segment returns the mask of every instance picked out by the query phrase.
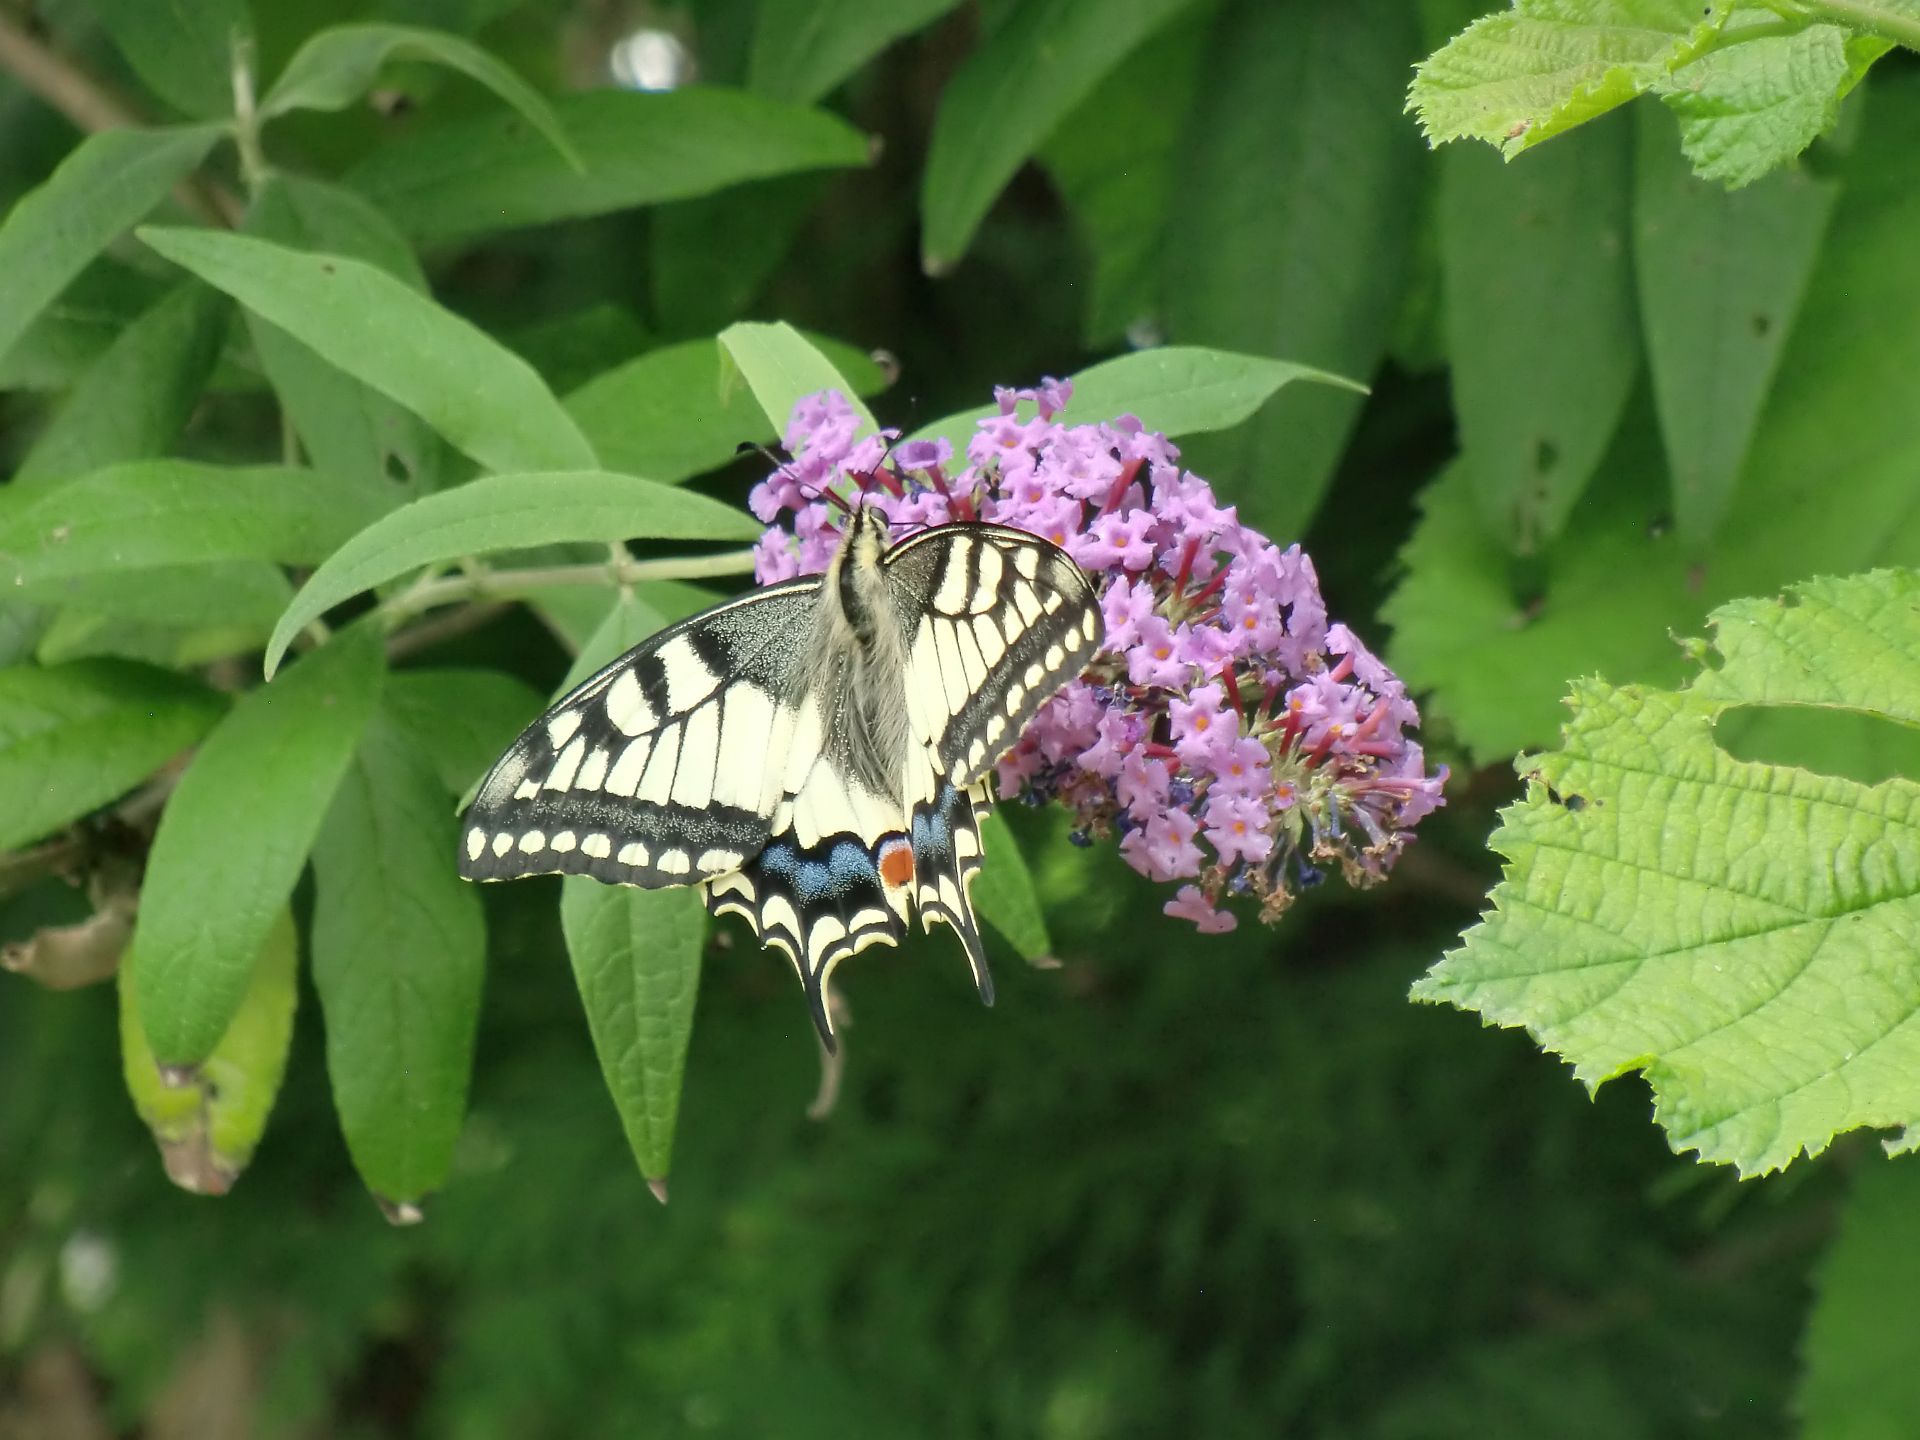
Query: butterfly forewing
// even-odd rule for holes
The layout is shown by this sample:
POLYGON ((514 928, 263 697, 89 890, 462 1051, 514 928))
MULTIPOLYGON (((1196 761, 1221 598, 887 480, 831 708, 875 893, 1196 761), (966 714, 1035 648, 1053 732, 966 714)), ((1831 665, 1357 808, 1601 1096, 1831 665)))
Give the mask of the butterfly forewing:
POLYGON ((804 656, 819 586, 811 579, 757 591, 660 632, 567 694, 519 737, 484 779, 464 824, 460 868, 467 879, 498 880, 544 873, 579 873, 612 883, 654 887, 688 884, 737 869, 766 845, 784 795, 782 783, 796 741, 804 742, 806 708, 797 702, 794 670, 804 656))
POLYGON ((907 701, 916 735, 931 748, 938 770, 963 785, 979 779, 1012 744, 1043 703, 1083 670, 1098 648, 1102 632, 1100 605, 1088 577, 1063 551, 1025 531, 981 524, 943 527, 909 538, 886 556, 886 568, 908 643, 907 701))

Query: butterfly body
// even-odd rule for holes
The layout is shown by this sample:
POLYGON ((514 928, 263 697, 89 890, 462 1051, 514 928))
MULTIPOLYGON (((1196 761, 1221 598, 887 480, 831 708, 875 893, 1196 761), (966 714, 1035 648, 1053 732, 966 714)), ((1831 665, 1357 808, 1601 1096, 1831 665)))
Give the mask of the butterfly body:
POLYGON ((982 780, 1036 710, 1092 658, 1102 630, 1091 582, 1061 550, 1024 532, 970 522, 933 528, 891 547, 881 512, 865 507, 850 515, 843 540, 825 573, 756 590, 662 630, 567 694, 518 738, 484 779, 462 828, 461 874, 482 881, 558 872, 647 887, 698 884, 715 914, 738 913, 795 964, 824 1040, 833 1044, 827 982, 837 962, 873 943, 895 943, 916 910, 926 928, 942 920, 958 932, 984 999, 993 994, 967 888, 982 859, 977 817, 989 801, 982 780))

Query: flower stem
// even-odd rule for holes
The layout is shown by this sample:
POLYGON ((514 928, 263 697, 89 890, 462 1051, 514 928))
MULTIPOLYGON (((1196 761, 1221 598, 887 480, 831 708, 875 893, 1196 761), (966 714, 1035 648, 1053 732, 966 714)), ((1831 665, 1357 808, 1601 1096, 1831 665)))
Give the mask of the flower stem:
POLYGON ((749 549, 706 556, 637 560, 620 553, 606 562, 508 570, 475 569, 470 572, 426 578, 389 599, 380 609, 390 625, 396 625, 413 616, 445 604, 522 598, 547 587, 571 585, 626 586, 652 580, 691 580, 751 573, 755 553, 749 549))

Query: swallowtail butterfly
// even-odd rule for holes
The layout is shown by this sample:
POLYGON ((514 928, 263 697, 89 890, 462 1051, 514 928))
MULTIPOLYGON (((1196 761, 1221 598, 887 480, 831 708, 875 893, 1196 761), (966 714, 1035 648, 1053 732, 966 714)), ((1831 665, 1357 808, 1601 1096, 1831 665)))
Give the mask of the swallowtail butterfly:
POLYGON ((984 1002, 993 990, 968 891, 982 854, 978 822, 990 799, 983 779, 1043 703, 1086 666, 1102 640, 1101 612, 1089 577, 1058 547, 1023 531, 980 523, 944 524, 889 547, 885 516, 865 506, 850 515, 842 543, 825 573, 760 588, 666 628, 582 683, 530 726, 492 767, 463 823, 460 874, 484 882, 559 871, 644 888, 698 884, 712 913, 738 913, 794 963, 824 1043, 834 1046, 827 985, 836 963, 874 943, 896 944, 914 910, 927 930, 938 919, 958 932, 984 1002))

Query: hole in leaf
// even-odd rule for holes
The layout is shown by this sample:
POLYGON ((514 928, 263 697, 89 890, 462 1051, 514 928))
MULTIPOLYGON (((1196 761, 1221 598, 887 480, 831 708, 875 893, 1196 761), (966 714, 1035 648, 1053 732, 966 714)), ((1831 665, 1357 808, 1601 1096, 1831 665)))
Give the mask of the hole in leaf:
POLYGON ((1751 320, 1752 331, 1756 339, 1765 339, 1771 330, 1773 322, 1771 317, 1764 313, 1755 313, 1751 320))
POLYGON ((1549 474, 1558 463, 1558 450, 1551 440, 1543 437, 1536 442, 1535 466, 1537 473, 1543 476, 1549 474))
POLYGON ((383 469, 388 478, 398 484, 406 484, 411 482, 413 478, 412 468, 404 457, 397 453, 388 450, 383 456, 383 469))
POLYGON ((1870 785, 1901 777, 1920 779, 1920 728, 1862 712, 1817 706, 1738 706, 1723 713, 1715 723, 1715 742, 1733 758, 1744 761, 1801 768, 1870 785))

